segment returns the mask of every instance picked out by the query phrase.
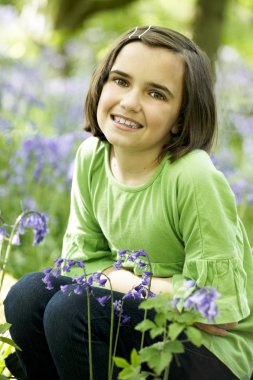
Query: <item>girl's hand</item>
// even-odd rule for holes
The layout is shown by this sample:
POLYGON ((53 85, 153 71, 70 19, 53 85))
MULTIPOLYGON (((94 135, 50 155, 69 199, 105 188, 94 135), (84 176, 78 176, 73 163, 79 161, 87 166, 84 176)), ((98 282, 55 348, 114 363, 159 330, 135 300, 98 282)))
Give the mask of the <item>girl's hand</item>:
POLYGON ((210 334, 222 336, 224 336, 227 334, 227 330, 231 329, 237 326, 238 323, 236 322, 232 323, 218 324, 213 324, 195 323, 195 326, 204 331, 210 334))

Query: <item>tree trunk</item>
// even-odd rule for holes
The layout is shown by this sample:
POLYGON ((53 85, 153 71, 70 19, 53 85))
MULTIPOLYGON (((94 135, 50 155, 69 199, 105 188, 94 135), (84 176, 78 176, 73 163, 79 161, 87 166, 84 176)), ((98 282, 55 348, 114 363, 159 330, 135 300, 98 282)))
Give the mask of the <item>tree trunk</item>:
POLYGON ((54 29, 65 29, 69 31, 74 30, 80 28, 85 20, 93 14, 97 12, 107 10, 114 9, 128 5, 136 0, 77 0, 53 0, 53 19, 54 29))
POLYGON ((222 30, 225 13, 226 8, 230 0, 197 0, 195 13, 195 17, 193 23, 193 40, 198 44, 200 48, 206 52, 210 59, 213 65, 215 61, 217 55, 217 51, 219 47, 221 42, 222 30))

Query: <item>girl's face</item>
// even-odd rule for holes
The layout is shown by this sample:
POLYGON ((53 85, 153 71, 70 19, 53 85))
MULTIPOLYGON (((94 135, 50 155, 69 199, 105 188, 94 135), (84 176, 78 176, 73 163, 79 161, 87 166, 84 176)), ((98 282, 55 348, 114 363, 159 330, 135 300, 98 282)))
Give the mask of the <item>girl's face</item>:
POLYGON ((131 152, 149 152, 153 157, 157 158, 164 144, 170 141, 171 132, 177 132, 177 121, 182 99, 182 93, 184 69, 184 62, 180 56, 164 48, 150 47, 138 41, 128 44, 121 50, 116 59, 109 74, 109 77, 102 90, 97 111, 98 123, 106 138, 115 148, 131 152))

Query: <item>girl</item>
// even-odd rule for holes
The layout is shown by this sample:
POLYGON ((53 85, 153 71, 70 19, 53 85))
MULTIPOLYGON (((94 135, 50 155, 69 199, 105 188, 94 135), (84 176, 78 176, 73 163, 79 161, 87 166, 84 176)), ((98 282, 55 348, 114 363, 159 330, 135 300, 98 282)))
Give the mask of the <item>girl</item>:
MULTIPOLYGON (((86 129, 93 135, 82 143, 77 153, 72 185, 70 217, 63 245, 63 258, 84 259, 88 273, 100 270, 109 275, 116 297, 140 283, 138 268, 126 261, 123 269, 116 271, 113 266, 118 251, 126 248, 134 250, 143 249, 150 255, 153 275, 152 292, 171 291, 183 279, 193 279, 201 286, 209 285, 215 287, 221 295, 218 304, 220 314, 216 324, 205 324, 202 319, 197 325, 203 334, 203 346, 198 348, 189 344, 180 358, 180 366, 172 362, 169 379, 195 379, 250 380, 253 368, 253 264, 249 242, 237 213, 234 196, 225 178, 212 164, 209 154, 215 135, 216 112, 208 60, 202 51, 185 36, 164 27, 143 27, 133 29, 120 37, 96 70, 92 78, 85 105, 86 129)), ((12 324, 11 331, 12 338, 23 349, 18 355, 28 379, 80 380, 89 378, 87 331, 86 294, 68 297, 59 290, 60 285, 72 282, 69 278, 61 276, 53 281, 53 290, 46 290, 39 273, 33 273, 25 276, 12 288, 5 302, 6 319, 12 324)), ((107 371, 110 313, 110 304, 102 308, 97 301, 91 301, 93 358, 94 380, 105 380, 107 371)), ((138 345, 139 334, 133 327, 144 318, 136 303, 128 300, 124 305, 125 314, 131 315, 130 324, 121 329, 117 355, 128 358, 132 348, 138 345)), ((104 297, 110 291, 96 287, 95 293, 104 297)), ((150 343, 147 333, 145 344, 150 343)))

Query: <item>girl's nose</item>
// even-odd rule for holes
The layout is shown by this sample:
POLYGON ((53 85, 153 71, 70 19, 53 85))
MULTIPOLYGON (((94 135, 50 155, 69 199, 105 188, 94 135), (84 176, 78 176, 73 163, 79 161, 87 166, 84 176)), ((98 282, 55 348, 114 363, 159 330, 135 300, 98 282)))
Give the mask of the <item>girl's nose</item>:
POLYGON ((139 112, 141 108, 140 95, 138 91, 134 89, 130 90, 122 96, 122 98, 120 102, 120 106, 121 105, 123 109, 130 111, 139 112))

